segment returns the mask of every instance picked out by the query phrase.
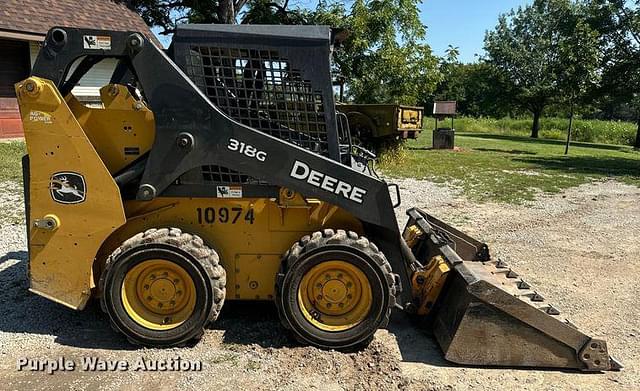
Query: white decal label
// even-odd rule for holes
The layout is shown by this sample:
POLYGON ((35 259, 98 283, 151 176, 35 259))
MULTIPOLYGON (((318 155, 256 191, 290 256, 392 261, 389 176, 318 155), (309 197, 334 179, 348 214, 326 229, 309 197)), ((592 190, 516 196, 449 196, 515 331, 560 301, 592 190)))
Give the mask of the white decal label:
POLYGON ((233 138, 230 138, 227 148, 232 151, 236 151, 239 153, 243 154, 248 157, 253 158, 263 163, 266 160, 267 154, 266 152, 258 150, 253 146, 237 140, 233 138))
POLYGON ((52 123, 52 119, 50 114, 44 112, 32 110, 29 114, 29 120, 33 122, 41 122, 46 124, 50 124, 52 123))
POLYGON ((359 204, 363 204, 363 198, 366 194, 367 190, 361 188, 348 183, 316 170, 311 169, 308 164, 296 160, 289 175, 293 178, 307 182, 307 183, 316 187, 343 197, 359 204))
POLYGON ((242 187, 240 186, 217 186, 217 191, 216 191, 218 199, 219 198, 242 198, 242 187))
POLYGON ((84 49, 94 49, 111 50, 111 36, 106 36, 84 35, 83 38, 83 45, 84 49))

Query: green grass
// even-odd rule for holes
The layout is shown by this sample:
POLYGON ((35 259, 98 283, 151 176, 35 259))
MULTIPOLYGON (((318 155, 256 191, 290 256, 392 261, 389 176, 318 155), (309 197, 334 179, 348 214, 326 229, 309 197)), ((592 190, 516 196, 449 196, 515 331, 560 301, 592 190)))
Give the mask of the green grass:
MULTIPOLYGON (((637 125, 629 122, 590 120, 575 119, 571 138, 575 141, 622 145, 633 145, 637 130, 637 125)), ((506 118, 500 119, 463 117, 455 120, 454 127, 461 132, 474 132, 520 136, 529 136, 531 131, 532 118, 518 119, 506 118)), ((568 127, 568 118, 542 118, 541 123, 540 137, 546 139, 565 140, 568 127)), ((425 121, 425 129, 434 129, 434 119, 425 121)), ((450 122, 446 121, 445 125, 449 127, 450 122)))
POLYGON ((9 181, 18 181, 21 183, 22 178, 21 161, 22 157, 26 152, 25 144, 21 141, 13 141, 9 142, 0 142, 0 182, 9 181))
MULTIPOLYGON (((14 141, 10 142, 0 142, 0 192, 7 194, 10 199, 19 199, 22 188, 22 176, 21 161, 22 157, 25 153, 25 144, 21 141, 14 141)), ((0 223, 19 224, 24 221, 24 212, 22 208, 17 209, 12 205, 8 206, 4 205, 0 208, 0 223)))
POLYGON ((538 192, 554 193, 570 187, 606 178, 613 178, 622 182, 640 186, 640 154, 629 147, 599 144, 577 143, 572 145, 569 156, 563 156, 564 146, 562 141, 542 139, 537 140, 518 136, 456 132, 456 144, 460 151, 431 150, 431 131, 421 133, 420 139, 407 142, 401 152, 395 151, 393 156, 382 156, 379 162, 379 168, 386 176, 423 178, 439 182, 446 182, 460 187, 468 197, 480 201, 499 201, 513 203, 533 199, 538 192))
MULTIPOLYGON (((456 132, 456 145, 462 149, 458 151, 443 151, 429 150, 431 143, 431 131, 424 131, 419 139, 407 142, 403 148, 381 156, 378 168, 387 176, 424 178, 439 182, 448 182, 461 187, 468 196, 480 201, 492 200, 508 202, 518 202, 531 199, 539 192, 555 193, 564 189, 604 178, 611 178, 640 187, 640 153, 629 147, 586 143, 573 143, 569 156, 563 156, 564 146, 563 141, 544 139, 535 140, 525 137, 502 134, 487 134, 471 132, 456 132)), ((25 151, 24 142, 0 143, 0 182, 13 181, 19 186, 5 187, 1 191, 21 192, 21 158, 25 151)), ((9 211, 0 210, 0 218, 8 215, 9 211)))

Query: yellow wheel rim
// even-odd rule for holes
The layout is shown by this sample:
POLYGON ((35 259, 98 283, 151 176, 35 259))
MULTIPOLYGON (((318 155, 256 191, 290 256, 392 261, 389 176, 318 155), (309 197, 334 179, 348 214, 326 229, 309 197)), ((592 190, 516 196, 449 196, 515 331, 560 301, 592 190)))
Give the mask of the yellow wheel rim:
POLYGON ((364 273, 357 267, 345 261, 333 260, 323 262, 313 267, 304 275, 298 288, 298 303, 305 318, 316 327, 325 331, 342 331, 350 329, 356 326, 364 320, 369 312, 372 305, 372 293, 370 284, 364 273))
POLYGON ((195 284, 187 271, 175 263, 164 259, 151 259, 140 263, 127 272, 123 281, 121 292, 122 302, 127 314, 138 324, 151 330, 167 330, 177 327, 188 319, 194 311, 196 300, 195 284))

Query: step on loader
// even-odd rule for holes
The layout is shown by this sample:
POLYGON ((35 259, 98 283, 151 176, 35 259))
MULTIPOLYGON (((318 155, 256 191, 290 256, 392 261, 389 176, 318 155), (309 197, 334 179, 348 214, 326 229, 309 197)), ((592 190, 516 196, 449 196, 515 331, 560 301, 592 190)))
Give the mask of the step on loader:
POLYGON ((620 369, 620 364, 609 356, 606 342, 581 333, 505 262, 493 259, 487 246, 417 208, 408 209, 409 221, 401 233, 394 210, 400 203, 398 187, 378 178, 371 164, 371 153, 353 144, 343 117, 336 113, 330 75, 331 29, 320 26, 276 26, 180 25, 166 53, 141 33, 57 27, 50 30, 29 77, 16 85, 28 152, 23 161, 31 291, 76 310, 82 310, 92 296, 98 298, 113 327, 134 344, 158 347, 181 346, 202 337, 205 326, 217 319, 225 300, 274 300, 284 328, 301 343, 329 349, 354 349, 369 343, 377 329, 386 326, 392 313, 402 310, 427 319, 448 361, 471 365, 549 367, 593 371, 620 369), (80 102, 72 90, 97 63, 106 59, 118 60, 110 83, 100 90, 100 101, 91 105, 80 102))

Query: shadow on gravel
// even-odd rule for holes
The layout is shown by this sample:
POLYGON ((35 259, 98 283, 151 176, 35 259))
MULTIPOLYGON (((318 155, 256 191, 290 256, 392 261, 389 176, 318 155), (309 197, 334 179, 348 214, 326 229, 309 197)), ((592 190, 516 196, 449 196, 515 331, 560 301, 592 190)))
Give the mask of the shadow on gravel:
POLYGON ((396 313, 394 318, 391 321, 388 328, 389 332, 395 335, 399 348, 403 362, 407 363, 424 364, 437 367, 462 368, 496 369, 525 372, 534 370, 540 372, 553 372, 572 373, 588 375, 590 372, 584 372, 574 369, 533 367, 506 367, 486 365, 466 365, 453 363, 444 359, 444 354, 435 338, 430 330, 431 326, 425 325, 419 325, 410 319, 406 314, 396 313))
POLYGON ((110 328, 107 317, 101 312, 99 304, 95 301, 91 301, 83 311, 75 311, 34 294, 28 291, 27 266, 27 260, 28 256, 26 250, 4 254, 0 258, 0 304, 0 332, 27 334, 51 335, 55 337, 55 342, 63 345, 83 348, 129 350, 134 348, 121 336, 110 328), (8 262, 15 263, 7 267, 8 262))
POLYGON ((247 345, 256 344, 264 348, 273 348, 290 347, 295 346, 281 325, 277 314, 277 310, 274 303, 266 301, 227 301, 224 305, 220 316, 216 322, 211 326, 212 329, 224 331, 223 338, 223 343, 228 344, 232 344, 247 345))
MULTIPOLYGON (((55 337, 55 342, 62 345, 90 349, 123 350, 136 350, 123 336, 111 329, 107 316, 101 310, 98 300, 91 300, 83 311, 75 311, 28 291, 27 264, 28 255, 26 251, 17 251, 0 256, 0 308, 0 332, 24 334, 36 334, 55 337)), ((264 347, 275 347, 294 346, 280 325, 275 306, 272 302, 228 302, 224 305, 220 318, 212 325, 213 329, 224 331, 223 342, 227 344, 249 345, 254 344, 264 347)))
POLYGON ((455 367, 458 366, 445 360, 442 351, 437 342, 426 325, 420 325, 410 320, 409 316, 403 313, 395 312, 388 327, 389 332, 395 335, 403 362, 418 363, 441 367, 455 367))

